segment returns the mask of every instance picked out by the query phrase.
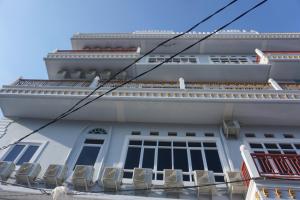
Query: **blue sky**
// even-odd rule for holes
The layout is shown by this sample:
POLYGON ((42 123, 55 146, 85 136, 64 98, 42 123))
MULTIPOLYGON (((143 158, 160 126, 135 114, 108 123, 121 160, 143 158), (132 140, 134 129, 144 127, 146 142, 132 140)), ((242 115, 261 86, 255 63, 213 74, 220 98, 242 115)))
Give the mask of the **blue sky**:
MULTIPOLYGON (((45 79, 47 76, 43 58, 46 54, 54 49, 71 49, 70 38, 74 32, 131 32, 136 30, 157 29, 183 31, 215 10, 226 4, 230 0, 125 0, 47 0, 0 0, 0 85, 9 84, 21 76, 25 78, 45 79)), ((248 30, 252 29, 262 32, 300 32, 300 0, 269 0, 267 3, 235 24, 231 25, 230 29, 244 29, 248 30)), ((259 0, 239 0, 234 6, 222 13, 212 20, 200 26, 196 31, 212 31, 257 2, 259 0)))

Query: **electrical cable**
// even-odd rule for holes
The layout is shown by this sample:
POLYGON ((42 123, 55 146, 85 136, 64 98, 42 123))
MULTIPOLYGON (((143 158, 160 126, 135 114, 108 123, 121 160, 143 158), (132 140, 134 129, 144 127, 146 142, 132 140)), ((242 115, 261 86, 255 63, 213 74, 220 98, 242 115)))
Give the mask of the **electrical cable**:
MULTIPOLYGON (((162 62, 138 75, 113 88, 100 95, 95 98, 68 112, 62 114, 57 118, 49 122, 37 129, 26 135, 22 137, 16 141, 7 145, 1 146, 0 150, 3 150, 7 148, 12 145, 16 144, 20 142, 24 139, 44 128, 54 123, 59 120, 64 118, 74 112, 89 104, 107 94, 125 85, 154 70, 159 67, 163 64, 170 61, 170 60, 201 42, 209 38, 221 30, 222 30, 233 23, 234 22, 238 20, 247 14, 268 1, 269 0, 263 0, 252 7, 224 25, 202 38, 196 42, 188 46, 182 50, 174 54, 162 62)), ((87 96, 91 96, 93 94, 91 94, 87 96)), ((95 89, 94 92, 96 91, 95 89)))
MULTIPOLYGON (((74 104, 73 106, 63 113, 56 118, 47 123, 43 126, 33 131, 34 133, 61 119, 62 116, 71 111, 78 105, 82 102, 87 99, 92 95, 98 90, 108 83, 116 78, 117 76, 131 67, 145 57, 152 53, 161 46, 165 45, 167 43, 172 40, 176 39, 188 33, 193 30, 197 27, 225 9, 233 4, 239 0, 233 0, 221 8, 211 14, 184 32, 161 42, 149 51, 140 57, 138 58, 130 64, 119 71, 103 83, 95 88, 95 89, 86 96, 74 104)), ((1 151, 3 149, 1 148, 0 148, 1 151)))

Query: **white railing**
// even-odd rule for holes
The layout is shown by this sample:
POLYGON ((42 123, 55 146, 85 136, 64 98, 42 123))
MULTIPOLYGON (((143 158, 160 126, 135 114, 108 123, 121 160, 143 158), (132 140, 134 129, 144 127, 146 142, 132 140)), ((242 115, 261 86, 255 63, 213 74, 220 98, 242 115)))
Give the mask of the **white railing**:
MULTIPOLYGON (((106 95, 106 97, 145 98, 155 98, 159 99, 163 98, 180 99, 188 99, 211 100, 222 101, 227 100, 252 101, 283 102, 281 101, 296 102, 300 102, 300 93, 291 92, 265 91, 216 91, 178 90, 154 90, 136 89, 134 90, 118 89, 106 95)), ((33 88, 4 86, 0 91, 0 94, 13 95, 39 95, 80 96, 88 95, 92 90, 92 88, 73 89, 71 88, 33 88)), ((94 93, 95 96, 100 95, 107 91, 107 89, 101 89, 94 93)))
MULTIPOLYGON (((186 82, 186 89, 199 90, 243 90, 247 91, 256 90, 274 90, 272 86, 268 83, 213 83, 191 82, 186 82)), ((85 80, 45 80, 23 79, 19 79, 10 86, 33 87, 89 87, 93 81, 85 80)), ((129 88, 138 89, 142 88, 147 89, 175 89, 175 88, 179 89, 179 82, 174 82, 152 81, 154 82, 148 81, 134 81, 121 87, 124 88, 129 88)), ((118 86, 125 81, 110 81, 102 87, 109 87, 109 88, 118 86)), ((98 85, 105 83, 103 82, 99 82, 98 85)), ((299 88, 300 90, 300 83, 299 88)))
POLYGON ((91 83, 91 81, 79 80, 42 80, 24 79, 19 79, 14 83, 13 82, 12 86, 16 86, 33 87, 88 87, 91 83))

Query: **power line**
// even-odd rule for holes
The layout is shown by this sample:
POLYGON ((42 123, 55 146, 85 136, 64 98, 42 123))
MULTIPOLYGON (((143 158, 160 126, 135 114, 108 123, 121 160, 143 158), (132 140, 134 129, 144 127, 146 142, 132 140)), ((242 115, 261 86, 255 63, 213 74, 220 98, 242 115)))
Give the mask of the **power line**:
MULTIPOLYGON (((108 83, 113 80, 120 74, 128 69, 141 60, 155 51, 155 50, 164 45, 170 41, 178 38, 188 33, 193 30, 200 25, 219 13, 239 0, 233 0, 221 8, 211 14, 184 32, 161 42, 149 51, 140 57, 138 58, 130 64, 119 71, 103 83, 98 86, 91 92, 88 95, 81 99, 68 109, 68 110, 61 114, 57 117, 39 128, 33 131, 30 135, 35 133, 63 118, 66 114, 70 112, 78 105, 82 102, 87 99, 92 95, 98 90, 108 83)), ((12 145, 12 144, 5 147, 0 148, 0 150, 6 149, 8 147, 12 145)), ((21 141, 26 138, 22 139, 13 144, 15 144, 21 141)))
MULTIPOLYGON (((47 123, 39 128, 28 134, 22 137, 15 142, 9 144, 1 147, 0 150, 6 149, 7 148, 12 145, 16 144, 20 142, 24 139, 35 133, 40 130, 54 123, 59 120, 64 118, 74 112, 75 112, 85 106, 100 98, 109 93, 125 85, 154 70, 159 67, 163 64, 170 61, 170 60, 201 42, 209 38, 216 33, 230 25, 255 9, 268 1, 269 0, 264 0, 262 1, 241 14, 229 22, 219 28, 211 33, 202 38, 196 42, 188 46, 182 50, 172 55, 172 56, 160 63, 148 70, 134 77, 115 87, 100 95, 93 99, 74 109, 68 112, 66 112, 62 114, 57 118, 47 123)), ((87 96, 91 96, 91 93, 90 95, 87 96)))

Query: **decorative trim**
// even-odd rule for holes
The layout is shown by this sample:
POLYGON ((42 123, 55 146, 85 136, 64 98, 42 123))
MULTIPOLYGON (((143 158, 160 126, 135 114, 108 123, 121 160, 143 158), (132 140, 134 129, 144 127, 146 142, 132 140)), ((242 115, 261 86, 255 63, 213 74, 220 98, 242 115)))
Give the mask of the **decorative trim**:
MULTIPOLYGON (((182 91, 174 89, 175 90, 142 90, 138 89, 134 90, 133 89, 127 90, 122 89, 111 92, 103 97, 107 98, 117 98, 142 99, 153 99, 164 100, 168 99, 177 100, 202 100, 231 101, 253 101, 257 102, 262 101, 278 101, 282 102, 285 101, 300 102, 300 93, 293 91, 212 91, 203 90, 199 91, 195 90, 190 90, 182 91)), ((6 95, 13 96, 41 96, 70 97, 70 96, 79 97, 88 95, 92 91, 89 89, 84 90, 74 89, 54 89, 32 88, 20 88, 6 87, 0 90, 0 96, 6 95)), ((95 97, 102 94, 107 90, 99 90, 91 97, 95 97)))
MULTIPOLYGON (((77 33, 79 34, 74 34, 71 39, 71 40, 92 39, 110 38, 113 39, 122 39, 131 38, 138 39, 159 38, 169 38, 177 34, 175 33, 171 34, 161 33, 163 34, 158 33, 150 34, 151 33, 144 34, 122 33, 77 33)), ((296 39, 300 38, 300 33, 218 33, 214 35, 210 38, 219 39, 296 39)), ((210 33, 188 33, 188 34, 181 36, 181 38, 188 39, 199 39, 203 38, 209 34, 210 33)))
POLYGON ((138 58, 139 54, 135 53, 66 53, 62 52, 60 53, 48 53, 47 57, 45 58, 46 60, 53 59, 134 59, 138 58))

